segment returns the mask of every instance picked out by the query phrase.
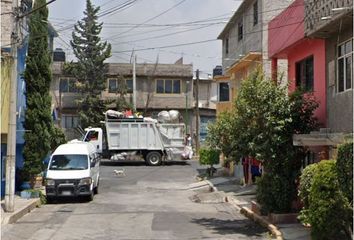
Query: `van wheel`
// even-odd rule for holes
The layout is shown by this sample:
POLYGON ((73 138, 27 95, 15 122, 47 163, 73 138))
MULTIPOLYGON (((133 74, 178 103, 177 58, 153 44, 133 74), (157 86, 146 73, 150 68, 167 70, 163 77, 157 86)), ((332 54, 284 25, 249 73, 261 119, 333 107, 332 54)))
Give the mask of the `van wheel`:
POLYGON ((55 200, 54 197, 48 196, 46 196, 46 203, 48 204, 52 204, 54 201, 55 200))
POLYGON ((156 166, 161 165, 162 161, 162 157, 161 153, 160 153, 156 151, 151 151, 153 152, 149 152, 146 156, 145 160, 148 165, 152 166, 156 166))
POLYGON ((94 197, 94 189, 87 198, 87 200, 90 201, 88 202, 93 201, 94 197))

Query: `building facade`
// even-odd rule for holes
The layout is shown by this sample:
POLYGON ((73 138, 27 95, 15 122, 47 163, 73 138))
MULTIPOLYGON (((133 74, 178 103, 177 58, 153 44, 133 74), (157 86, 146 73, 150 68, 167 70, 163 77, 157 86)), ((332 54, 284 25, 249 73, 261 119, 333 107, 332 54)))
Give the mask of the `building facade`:
MULTIPOLYGON (((189 133, 193 133, 193 115, 194 111, 193 86, 193 66, 189 64, 142 64, 138 63, 136 66, 136 107, 138 112, 144 113, 145 116, 150 116, 156 119, 158 113, 163 110, 178 110, 183 118, 183 122, 187 125, 189 133)), ((58 124, 65 130, 66 134, 69 139, 76 138, 78 133, 74 129, 79 126, 78 112, 76 101, 80 96, 75 87, 75 79, 63 73, 64 62, 54 62, 52 67, 53 79, 51 86, 53 108, 57 110, 59 120, 58 124)), ((101 98, 107 100, 116 100, 119 96, 117 90, 122 83, 119 76, 123 76, 127 89, 126 100, 131 103, 133 102, 133 81, 133 65, 126 63, 108 63, 107 86, 106 90, 101 93, 101 98)), ((123 109, 115 109, 121 111, 123 109)))
MULTIPOLYGON (((241 86, 241 81, 247 77, 256 67, 261 66, 266 76, 271 77, 271 62, 268 58, 268 22, 283 9, 288 6, 291 1, 277 0, 266 1, 262 0, 242 1, 242 2, 237 10, 228 22, 218 37, 222 42, 222 61, 223 77, 214 78, 219 85, 219 89, 217 109, 217 113, 231 108, 233 101, 237 94, 237 89, 241 86), (229 92, 228 97, 224 98, 223 96, 227 96, 226 91, 227 88, 229 92)), ((286 71, 286 61, 279 61, 278 66, 286 71)))
POLYGON ((326 66, 325 70, 326 82, 327 110, 327 117, 328 127, 331 132, 353 133, 353 0, 347 0, 342 1, 336 0, 328 0, 315 4, 313 1, 305 0, 305 34, 310 38, 316 38, 325 40, 325 50, 326 66))
POLYGON ((305 7, 304 0, 296 0, 277 16, 269 23, 269 46, 269 56, 272 62, 272 76, 276 76, 282 73, 278 71, 277 63, 281 59, 286 59, 288 62, 288 73, 287 71, 289 92, 293 92, 295 89, 300 87, 313 92, 316 99, 319 103, 319 107, 314 114, 318 119, 323 129, 327 126, 326 111, 327 107, 326 100, 326 87, 325 60, 325 41, 322 39, 313 39, 305 37, 304 27, 305 7))

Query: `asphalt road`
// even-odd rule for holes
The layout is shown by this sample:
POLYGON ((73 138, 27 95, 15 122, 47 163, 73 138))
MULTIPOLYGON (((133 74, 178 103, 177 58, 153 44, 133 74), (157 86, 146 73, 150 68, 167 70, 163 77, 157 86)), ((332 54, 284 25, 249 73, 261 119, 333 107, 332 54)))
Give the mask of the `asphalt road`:
POLYGON ((229 203, 209 204, 203 204, 190 201, 196 193, 188 189, 189 184, 194 183, 198 167, 195 161, 187 164, 175 163, 157 167, 148 167, 140 163, 130 163, 108 164, 102 165, 100 170, 101 176, 99 191, 92 202, 86 202, 82 200, 64 199, 55 203, 44 205, 21 218, 17 223, 2 226, 2 240, 22 240, 26 239, 41 240, 108 239, 176 239, 180 240, 187 239, 269 239, 268 234, 265 229, 258 226, 240 214, 229 203), (113 170, 124 169, 125 176, 117 176, 113 170))

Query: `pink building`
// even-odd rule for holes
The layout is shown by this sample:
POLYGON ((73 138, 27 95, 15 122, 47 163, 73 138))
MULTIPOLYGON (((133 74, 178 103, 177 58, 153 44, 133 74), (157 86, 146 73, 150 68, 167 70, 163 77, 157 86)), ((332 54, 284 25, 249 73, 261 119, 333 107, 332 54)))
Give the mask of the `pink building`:
POLYGON ((268 45, 269 55, 272 61, 272 76, 277 76, 277 74, 281 74, 278 69, 278 59, 288 59, 288 68, 287 72, 289 84, 289 92, 293 91, 298 87, 302 87, 313 91, 316 98, 319 103, 319 107, 314 114, 319 120, 322 126, 320 127, 326 127, 326 100, 325 49, 325 41, 321 39, 310 39, 305 37, 304 28, 304 17, 305 11, 304 0, 296 0, 287 8, 271 21, 268 26, 269 30, 269 41, 268 45))

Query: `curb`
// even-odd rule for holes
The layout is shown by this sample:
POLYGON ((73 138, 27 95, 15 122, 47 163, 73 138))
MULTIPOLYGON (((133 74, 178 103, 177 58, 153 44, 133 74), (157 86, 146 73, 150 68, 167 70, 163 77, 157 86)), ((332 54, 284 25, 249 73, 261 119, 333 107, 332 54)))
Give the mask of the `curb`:
MULTIPOLYGON (((9 213, 9 215, 8 216, 4 216, 4 217, 2 220, 2 224, 10 224, 14 223, 22 217, 31 211, 35 208, 40 206, 41 204, 41 202, 39 198, 38 199, 34 199, 30 204, 19 209, 14 211, 13 213, 9 213)), ((5 214, 7 215, 7 213, 2 213, 5 214)))
POLYGON ((240 213, 241 213, 252 220, 267 228, 272 234, 272 235, 276 237, 276 240, 283 240, 283 238, 282 234, 275 225, 272 224, 266 220, 262 217, 255 213, 253 211, 246 207, 241 207, 240 213))

